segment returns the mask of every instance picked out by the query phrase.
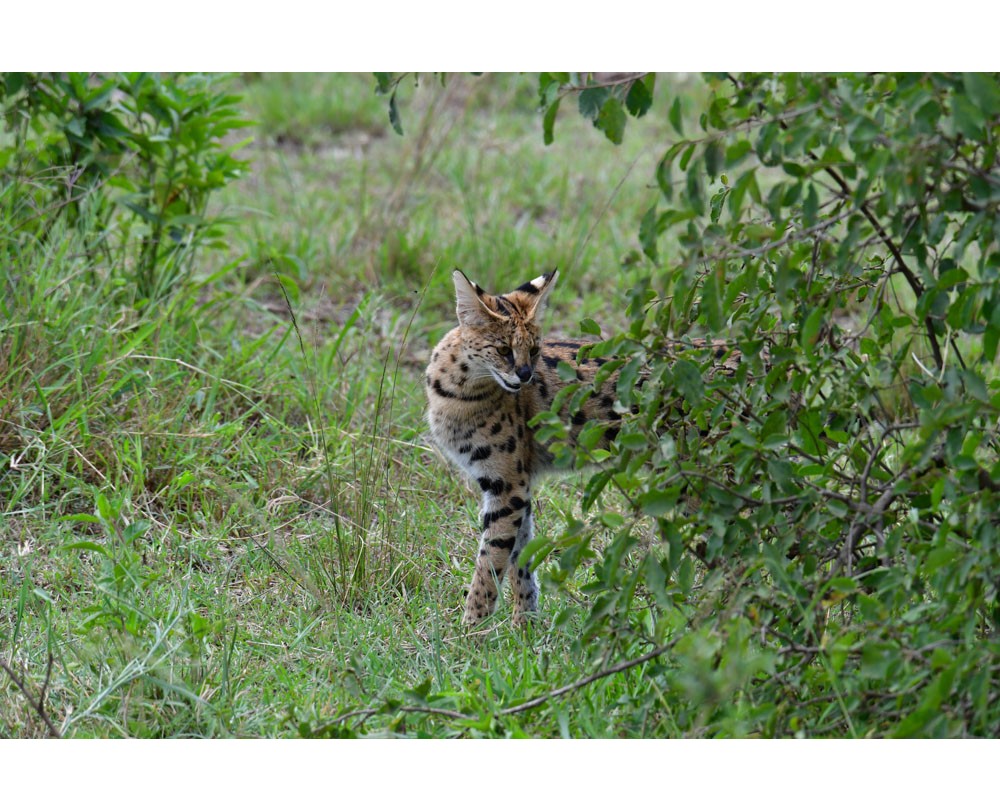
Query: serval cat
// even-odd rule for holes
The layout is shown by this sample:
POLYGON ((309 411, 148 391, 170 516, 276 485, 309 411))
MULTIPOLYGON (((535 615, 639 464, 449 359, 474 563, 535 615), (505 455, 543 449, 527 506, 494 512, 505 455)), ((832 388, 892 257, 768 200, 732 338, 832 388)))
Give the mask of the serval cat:
MULTIPOLYGON (((448 333, 433 350, 426 376, 430 432, 442 453, 477 483, 482 492, 480 545, 462 622, 471 625, 493 614, 505 575, 510 570, 514 623, 523 624, 537 609, 539 590, 536 576, 518 556, 533 536, 531 495, 540 475, 552 469, 553 456, 535 436, 529 424, 537 413, 551 410, 556 394, 567 385, 556 372, 561 361, 575 368, 577 380, 589 383, 604 361, 596 358, 577 362, 578 352, 588 341, 541 339, 539 323, 546 301, 558 279, 558 271, 548 272, 504 295, 490 295, 457 270, 453 273, 459 325, 448 333)), ((606 447, 616 433, 620 416, 614 409, 617 374, 612 374, 576 413, 561 413, 574 441, 587 421, 604 420, 611 423, 598 447, 606 447)))

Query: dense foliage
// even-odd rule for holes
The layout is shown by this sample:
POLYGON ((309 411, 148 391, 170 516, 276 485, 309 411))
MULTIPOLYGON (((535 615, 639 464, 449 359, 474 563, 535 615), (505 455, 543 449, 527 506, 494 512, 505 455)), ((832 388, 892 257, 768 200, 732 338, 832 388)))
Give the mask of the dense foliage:
MULTIPOLYGON (((601 428, 595 426, 575 460, 605 463, 587 482, 582 505, 589 515, 555 538, 537 541, 536 556, 555 558, 549 580, 561 584, 592 560, 580 652, 600 662, 658 654, 644 666, 645 688, 627 703, 634 724, 653 730, 666 720, 693 734, 981 736, 1000 730, 1000 603, 1000 437, 1000 388, 995 365, 1000 329, 1000 247, 998 243, 1000 88, 996 75, 767 75, 715 76, 695 132, 686 131, 680 99, 667 108, 678 138, 666 148, 656 170, 657 198, 639 224, 640 241, 653 270, 629 295, 629 330, 594 346, 595 355, 619 355, 621 411, 635 410, 608 453, 594 450, 601 428), (698 349, 691 337, 725 338, 729 349, 698 349), (603 503, 610 491, 626 501, 627 514, 603 503), (743 356, 733 372, 726 368, 730 350, 743 356)), ((629 77, 600 85, 567 75, 541 75, 546 138, 552 138, 556 106, 570 96, 611 140, 620 142, 627 116, 646 113, 649 79, 629 77)), ((550 414, 540 430, 558 438, 563 426, 550 414)))

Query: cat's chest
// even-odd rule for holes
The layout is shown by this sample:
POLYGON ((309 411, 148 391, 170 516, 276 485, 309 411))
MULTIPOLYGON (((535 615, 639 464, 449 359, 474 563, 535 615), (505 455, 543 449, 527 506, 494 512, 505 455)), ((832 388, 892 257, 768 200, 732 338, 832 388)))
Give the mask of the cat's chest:
POLYGON ((435 443, 449 460, 474 479, 497 475, 516 477, 526 473, 536 453, 533 432, 527 424, 530 418, 529 399, 526 392, 514 397, 507 395, 495 400, 459 409, 443 407, 437 409, 432 406, 429 415, 431 433, 435 443))

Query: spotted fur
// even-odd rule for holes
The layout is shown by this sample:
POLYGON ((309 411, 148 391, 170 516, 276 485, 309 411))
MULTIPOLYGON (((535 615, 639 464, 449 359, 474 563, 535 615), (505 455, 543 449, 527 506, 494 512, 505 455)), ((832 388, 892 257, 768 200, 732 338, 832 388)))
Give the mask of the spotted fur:
MULTIPOLYGON (((538 322, 558 275, 556 271, 538 277, 503 295, 490 295, 456 269, 454 277, 459 325, 445 336, 433 351, 426 378, 431 435, 442 453, 474 481, 482 493, 480 544, 462 621, 474 624, 493 613, 505 575, 510 572, 514 621, 521 624, 537 610, 539 589, 535 575, 518 556, 533 536, 532 493, 539 476, 552 469, 552 455, 528 425, 538 412, 550 410, 555 396, 566 384, 556 371, 561 360, 575 369, 578 381, 591 382, 603 361, 595 359, 576 361, 584 341, 541 338, 538 322)), ((577 413, 561 413, 573 440, 590 420, 608 421, 601 448, 615 436, 620 416, 614 410, 617 376, 613 374, 577 413)))

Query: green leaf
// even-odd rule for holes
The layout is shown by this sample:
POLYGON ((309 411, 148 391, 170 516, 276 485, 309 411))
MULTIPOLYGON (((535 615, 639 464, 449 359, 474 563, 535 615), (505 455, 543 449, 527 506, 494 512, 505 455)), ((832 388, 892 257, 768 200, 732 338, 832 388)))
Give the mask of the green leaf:
POLYGON ((389 117, 390 123, 398 135, 403 135, 403 131, 398 107, 396 99, 397 94, 394 90, 390 96, 389 105, 389 117))
POLYGON ((113 506, 103 492, 98 492, 95 501, 98 516, 106 521, 111 521, 117 519, 119 514, 119 510, 113 506))
POLYGON ((554 126, 561 100, 561 98, 557 98, 554 102, 549 105, 545 112, 543 119, 543 143, 547 146, 554 142, 554 126))
POLYGON ((92 514, 80 513, 76 513, 60 516, 59 516, 57 520, 62 521, 68 521, 88 523, 100 523, 100 518, 92 514))
POLYGON ((659 517, 664 515, 673 510, 677 503, 677 499, 676 495, 670 492, 651 490, 642 494, 639 500, 640 509, 647 515, 654 517, 659 517))
POLYGON ((675 385, 677 389, 692 406, 699 406, 704 396, 704 381, 699 367, 687 360, 679 359, 674 364, 672 370, 675 385))
POLYGON ((712 195, 710 202, 710 219, 712 223, 718 223, 721 217, 722 209, 730 192, 730 188, 722 188, 712 195))
MULTIPOLYGON (((772 449, 783 446, 787 443, 788 436, 787 413, 780 409, 772 412, 766 419, 760 430, 760 436, 762 445, 767 448, 772 449)), ((787 473, 783 472, 783 478, 787 478, 787 473)))
POLYGON ((719 139, 713 139, 706 144, 704 151, 704 156, 706 171, 710 177, 715 178, 717 177, 721 168, 723 155, 721 145, 719 139))
POLYGON ((998 344, 1000 344, 1000 327, 990 324, 986 327, 983 339, 983 360, 988 363, 993 363, 996 358, 998 344))
POLYGON ((702 291, 701 310, 705 317, 706 324, 712 333, 719 333, 725 328, 725 319, 723 305, 723 288, 725 280, 721 270, 707 273, 702 291))
POLYGON ((651 107, 653 98, 651 90, 642 79, 633 82, 625 99, 626 108, 631 115, 637 118, 646 114, 651 107))
POLYGON ((547 107, 556 100, 560 93, 562 86, 570 82, 570 77, 568 73, 548 72, 543 72, 539 74, 539 107, 547 107))
POLYGON ((5 90, 7 98, 11 98, 18 93, 23 86, 28 75, 27 73, 19 72, 4 73, 3 80, 5 86, 5 90))
POLYGON ((597 322, 591 318, 587 317, 580 321, 580 328, 583 333, 590 335, 601 336, 601 329, 597 322))
POLYGON ((603 131, 608 139, 617 145, 622 144, 627 118, 621 103, 618 99, 611 97, 605 102, 595 123, 598 128, 603 131))
POLYGON ((655 204, 647 210, 640 223, 639 232, 639 241, 644 253, 651 261, 656 262, 658 258, 657 241, 660 231, 658 226, 657 208, 655 204))
POLYGON ((994 75, 979 73, 964 73, 963 78, 963 84, 966 93, 971 100, 987 118, 991 118, 1000 113, 1000 85, 994 75))
POLYGON ((815 183, 809 183, 807 193, 802 207, 803 217, 803 223, 806 227, 810 227, 816 223, 818 207, 818 195, 815 183))
POLYGON ((799 426, 797 433, 804 450, 808 453, 814 455, 821 455, 823 451, 823 446, 820 438, 822 430, 822 415, 815 409, 804 409, 797 414, 799 426))
POLYGON ((807 353, 812 353, 818 335, 826 319, 826 312, 824 307, 817 307, 810 312, 805 321, 800 332, 800 344, 807 353))
POLYGON ((679 162, 678 165, 681 171, 687 171, 689 165, 695 150, 696 143, 692 142, 686 146, 679 162))
POLYGON ((752 149, 752 144, 747 139, 742 139, 727 147, 725 151, 725 164, 727 169, 731 168, 739 164, 752 149))
POLYGON ((670 606, 672 602, 666 589, 667 581, 667 575, 661 562, 654 554, 650 553, 644 559, 642 569, 644 582, 656 601, 662 606, 670 606))
POLYGON ((672 104, 668 115, 668 119, 672 127, 679 135, 683 136, 681 100, 680 96, 676 96, 672 104))
POLYGON ((793 468, 791 464, 784 460, 778 460, 772 459, 767 461, 767 469, 770 477, 777 485, 780 492, 785 493, 794 492, 793 468))
POLYGON ((656 178, 657 184, 666 200, 671 201, 673 197, 672 162, 663 158, 657 165, 656 172, 656 178))
POLYGON ((648 445, 647 439, 643 434, 636 432, 620 434, 615 440, 619 446, 631 451, 643 451, 648 445))
POLYGON ((585 426, 578 436, 577 441, 579 446, 589 451, 595 449, 600 442, 608 427, 608 424, 603 422, 591 422, 585 426))
POLYGON ((124 541, 131 543, 138 539, 148 531, 151 525, 150 521, 146 519, 139 519, 126 527, 122 534, 124 541))
POLYGON ((685 198, 692 211, 699 215, 704 214, 705 208, 705 186, 703 173, 698 170, 697 159, 687 170, 685 182, 685 198))
POLYGON ((985 119, 983 111, 964 95, 956 95, 953 100, 952 109, 953 120, 957 129, 968 138, 975 140, 981 139, 985 119))
POLYGON ((92 551, 110 558, 111 554, 109 549, 102 545, 91 541, 81 541, 63 545, 58 548, 61 550, 77 550, 92 551))
MULTIPOLYGON (((585 486, 581 501, 581 505, 584 510, 589 510, 610 481, 612 477, 612 472, 608 470, 602 470, 590 477, 585 486)), ((525 549, 529 549, 536 543, 536 539, 525 549)), ((531 554, 530 561, 535 559, 534 553, 531 554)), ((541 548, 539 545, 535 548, 541 548)))
POLYGON ((560 379, 565 382, 572 382, 578 380, 577 371, 575 368, 565 361, 559 361, 556 371, 560 379))
POLYGON ((585 118, 596 123, 610 94, 609 89, 604 87, 593 87, 587 88, 580 92, 578 99, 578 105, 580 114, 585 118))

